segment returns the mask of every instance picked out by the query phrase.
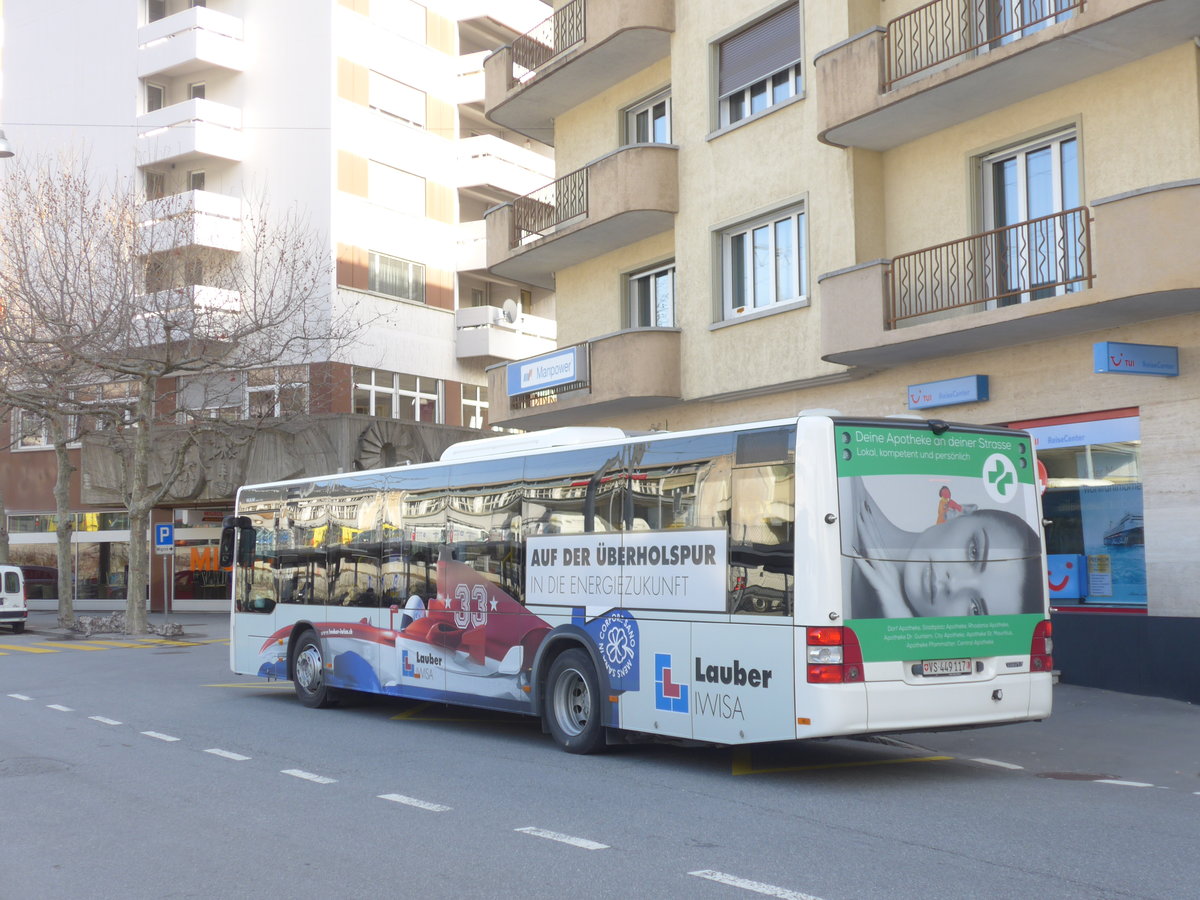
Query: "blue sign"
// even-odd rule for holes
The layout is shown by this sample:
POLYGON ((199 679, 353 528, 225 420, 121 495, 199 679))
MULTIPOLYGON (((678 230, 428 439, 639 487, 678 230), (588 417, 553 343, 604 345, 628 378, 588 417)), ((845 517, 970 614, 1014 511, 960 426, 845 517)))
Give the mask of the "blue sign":
POLYGON ((172 553, 174 548, 174 525, 170 523, 161 523, 154 526, 154 544, 156 554, 164 555, 172 553))
POLYGON ((973 375, 908 386, 908 409, 922 409, 976 402, 983 402, 989 400, 988 375, 973 375))
POLYGON ((1154 345, 1113 342, 1096 342, 1094 346, 1094 373, 1148 375, 1166 377, 1179 376, 1178 348, 1174 346, 1154 345))
POLYGON ((587 357, 584 347, 575 346, 538 357, 509 364, 507 368, 507 393, 510 397, 580 381, 586 381, 587 357))

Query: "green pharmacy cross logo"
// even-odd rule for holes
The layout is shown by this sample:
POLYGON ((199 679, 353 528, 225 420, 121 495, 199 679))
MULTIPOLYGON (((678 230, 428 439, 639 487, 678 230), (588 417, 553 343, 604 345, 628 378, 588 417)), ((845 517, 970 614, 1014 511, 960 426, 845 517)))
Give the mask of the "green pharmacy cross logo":
POLYGON ((985 489, 990 497, 997 502, 1006 503, 1014 497, 1017 480, 1016 468, 1008 457, 998 453, 992 455, 985 461, 983 469, 985 489))

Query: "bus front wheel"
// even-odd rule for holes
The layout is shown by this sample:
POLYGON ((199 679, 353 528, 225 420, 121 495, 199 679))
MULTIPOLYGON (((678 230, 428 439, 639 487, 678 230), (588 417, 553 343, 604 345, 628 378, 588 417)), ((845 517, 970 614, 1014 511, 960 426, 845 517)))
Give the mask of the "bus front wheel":
POLYGON ((555 659, 549 671, 544 711, 548 727, 555 741, 567 752, 582 754, 592 753, 602 748, 605 742, 604 728, 601 723, 599 682, 595 670, 587 653, 580 649, 568 649, 555 659))
POLYGON ((313 708, 326 707, 333 704, 333 689, 326 683, 323 657, 320 640, 314 631, 308 630, 300 638, 295 647, 292 663, 293 681, 296 696, 303 705, 313 708))

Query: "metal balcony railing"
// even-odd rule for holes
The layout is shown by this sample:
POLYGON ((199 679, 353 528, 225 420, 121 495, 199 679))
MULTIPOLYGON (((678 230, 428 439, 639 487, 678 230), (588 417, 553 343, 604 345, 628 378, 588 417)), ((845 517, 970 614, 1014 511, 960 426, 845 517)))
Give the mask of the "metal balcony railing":
POLYGON ((895 328, 900 321, 982 304, 997 307, 1038 300, 1090 286, 1093 279, 1090 234, 1091 217, 1085 206, 1008 226, 895 257, 888 272, 887 328, 895 328))
POLYGON ((886 62, 884 90, 889 90, 899 81, 965 54, 999 47, 1073 15, 1084 6, 1086 0, 934 0, 890 21, 886 28, 886 62))
POLYGON ((585 39, 586 0, 572 0, 531 30, 513 41, 511 50, 512 68, 510 74, 510 85, 526 82, 536 76, 537 70, 556 56, 585 39))
POLYGON ((530 241, 547 236, 564 223, 588 214, 588 176, 589 168, 585 167, 564 176, 539 190, 513 200, 512 234, 510 238, 510 249, 514 249, 530 241))

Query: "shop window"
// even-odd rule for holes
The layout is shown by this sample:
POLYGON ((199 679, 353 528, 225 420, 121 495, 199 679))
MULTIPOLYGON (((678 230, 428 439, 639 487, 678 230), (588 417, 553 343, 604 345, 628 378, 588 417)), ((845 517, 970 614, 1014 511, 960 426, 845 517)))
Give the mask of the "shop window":
POLYGON ((1046 490, 1043 498, 1049 571, 1051 604, 1057 607, 1073 605, 1135 607, 1144 606, 1147 600, 1142 483, 1140 464, 1140 421, 1135 409, 1113 413, 1016 423, 1012 426, 1028 430, 1034 438, 1039 460, 1046 470, 1046 490))

